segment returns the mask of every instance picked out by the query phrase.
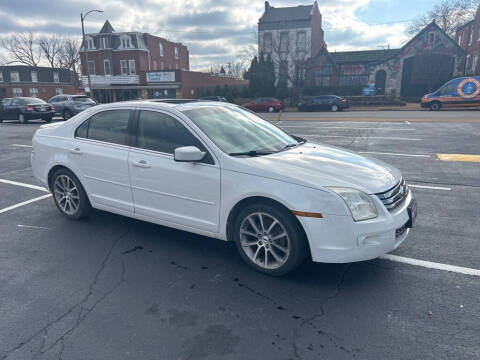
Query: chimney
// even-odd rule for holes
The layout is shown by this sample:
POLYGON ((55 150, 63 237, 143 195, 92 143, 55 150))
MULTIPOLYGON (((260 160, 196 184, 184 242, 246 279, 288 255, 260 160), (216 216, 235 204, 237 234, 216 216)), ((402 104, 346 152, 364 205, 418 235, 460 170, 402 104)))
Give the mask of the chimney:
POLYGON ((266 14, 269 10, 270 6, 269 1, 265 1, 265 12, 266 14))

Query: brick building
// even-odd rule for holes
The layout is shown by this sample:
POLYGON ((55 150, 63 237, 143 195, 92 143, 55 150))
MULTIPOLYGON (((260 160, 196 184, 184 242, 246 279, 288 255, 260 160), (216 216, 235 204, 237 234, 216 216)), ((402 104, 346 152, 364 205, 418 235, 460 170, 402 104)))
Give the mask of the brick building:
POLYGON ((474 19, 464 24, 457 29, 455 39, 459 45, 467 54, 464 72, 465 75, 480 75, 480 66, 479 62, 480 54, 480 5, 474 18, 474 19))
POLYGON ((276 79, 285 78, 290 86, 293 81, 298 75, 299 65, 316 54, 325 46, 323 29, 322 28, 322 17, 316 0, 313 5, 303 5, 292 7, 277 8, 270 5, 269 1, 265 1, 265 10, 258 22, 258 43, 259 55, 270 56, 274 64, 275 69, 276 79))
MULTIPOLYGON (((270 40, 279 37, 279 62, 285 61, 293 76, 302 87, 365 87, 371 82, 376 82, 377 92, 391 94, 397 96, 421 96, 437 88, 453 77, 462 75, 466 52, 440 28, 434 22, 428 25, 400 49, 330 52, 324 40, 324 33, 321 28, 322 17, 316 1, 312 5, 281 8, 272 7, 267 1, 265 5, 265 11, 259 21, 259 52, 265 54, 269 48, 276 48, 270 45, 270 40), (289 57, 289 51, 282 51, 291 48, 297 53, 303 47, 304 41, 298 41, 301 32, 306 33, 310 43, 302 60, 289 57)), ((277 82, 282 72, 276 71, 277 82)))
MULTIPOLYGON (((82 73, 87 75, 87 56, 93 94, 94 98, 103 103, 141 98, 175 98, 196 97, 201 89, 226 85, 237 85, 242 86, 249 83, 226 77, 215 77, 209 74, 197 73, 189 70, 189 53, 188 48, 180 43, 173 42, 147 33, 135 32, 116 32, 107 19, 99 33, 86 35, 85 42, 82 46, 81 51, 82 73)), ((82 76, 83 86, 88 87, 87 76, 82 76)))
POLYGON ((11 65, 7 66, 0 66, 0 98, 21 96, 26 97, 37 97, 47 101, 52 97, 59 94, 76 94, 77 90, 74 84, 72 74, 69 70, 65 69, 45 67, 37 67, 22 65, 11 65))

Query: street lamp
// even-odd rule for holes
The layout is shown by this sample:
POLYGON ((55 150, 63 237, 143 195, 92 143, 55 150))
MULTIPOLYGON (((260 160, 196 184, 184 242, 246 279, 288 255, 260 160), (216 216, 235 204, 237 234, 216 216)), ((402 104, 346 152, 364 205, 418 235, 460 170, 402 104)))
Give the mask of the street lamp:
POLYGON ((84 16, 82 12, 81 15, 81 22, 82 30, 83 42, 83 46, 85 54, 86 66, 87 71, 88 87, 90 95, 92 94, 91 81, 89 68, 88 59, 88 50, 86 44, 85 37, 84 24, 84 20, 88 15, 89 14, 93 12, 103 13, 105 11, 99 10, 89 10, 84 16))

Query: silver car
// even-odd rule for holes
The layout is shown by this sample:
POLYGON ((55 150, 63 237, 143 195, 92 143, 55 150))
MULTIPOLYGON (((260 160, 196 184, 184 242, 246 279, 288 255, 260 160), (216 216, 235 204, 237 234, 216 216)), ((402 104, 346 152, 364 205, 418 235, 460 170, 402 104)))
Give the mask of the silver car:
POLYGON ((91 107, 96 105, 95 101, 89 97, 84 95, 58 95, 51 98, 48 102, 49 103, 54 106, 56 116, 62 116, 66 120, 79 113, 91 107))

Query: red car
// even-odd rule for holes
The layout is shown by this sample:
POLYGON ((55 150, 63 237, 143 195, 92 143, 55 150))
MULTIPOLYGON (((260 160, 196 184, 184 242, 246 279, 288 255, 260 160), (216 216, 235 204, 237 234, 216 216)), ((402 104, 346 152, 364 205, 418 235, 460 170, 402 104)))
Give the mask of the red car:
POLYGON ((277 112, 285 109, 285 105, 283 101, 273 98, 269 98, 258 98, 251 101, 243 105, 245 107, 253 111, 258 112, 277 112))

